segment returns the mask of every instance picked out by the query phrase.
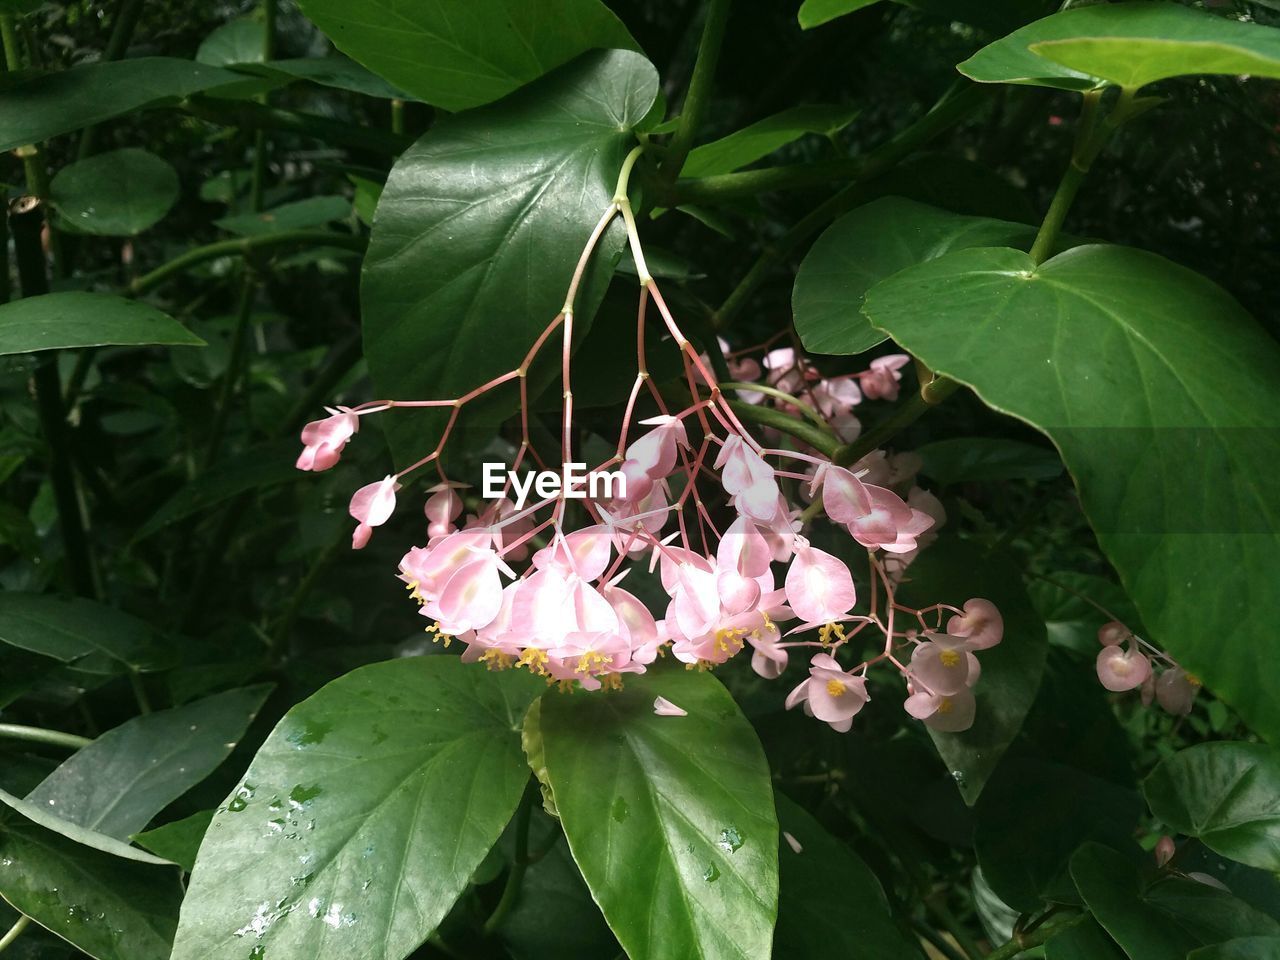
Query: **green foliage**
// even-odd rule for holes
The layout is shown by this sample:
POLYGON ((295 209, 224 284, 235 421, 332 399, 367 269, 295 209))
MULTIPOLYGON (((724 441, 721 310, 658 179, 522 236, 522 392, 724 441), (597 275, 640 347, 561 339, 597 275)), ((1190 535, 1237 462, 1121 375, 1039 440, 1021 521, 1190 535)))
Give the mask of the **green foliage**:
POLYGON ((0 306, 0 354, 16 354, 63 348, 108 345, 151 345, 204 346, 204 342, 166 314, 146 304, 112 295, 82 292, 62 292, 30 297, 0 306))
POLYGON ((179 186, 176 171, 163 159, 144 150, 127 148, 100 154, 72 164, 59 171, 50 185, 50 198, 67 228, 73 231, 110 236, 134 236, 159 222, 178 200, 179 186))

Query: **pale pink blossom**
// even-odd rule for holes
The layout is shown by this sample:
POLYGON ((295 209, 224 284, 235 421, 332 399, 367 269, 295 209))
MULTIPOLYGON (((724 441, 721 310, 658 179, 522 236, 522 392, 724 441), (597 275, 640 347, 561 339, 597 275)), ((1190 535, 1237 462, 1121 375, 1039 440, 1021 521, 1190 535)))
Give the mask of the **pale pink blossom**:
POLYGON ((301 431, 301 438, 304 448, 296 463, 298 469, 306 471, 322 471, 330 469, 339 461, 343 448, 359 428, 359 417, 347 407, 325 408, 331 414, 327 418, 307 423, 301 431))
POLYGON ((884 399, 892 401, 897 399, 899 394, 899 386, 902 376, 900 369, 910 362, 910 357, 904 354, 892 354, 874 359, 871 363, 869 371, 861 375, 861 384, 863 393, 867 399, 884 399))
POLYGON ((945 696, 955 695, 967 686, 971 662, 968 652, 968 643, 964 638, 943 634, 928 634, 928 639, 916 645, 912 653, 910 664, 911 675, 933 694, 945 696))
POLYGON ((959 690, 945 695, 921 690, 913 691, 904 703, 905 710, 915 718, 921 720, 932 729, 942 732, 961 732, 972 727, 976 711, 976 702, 970 687, 962 686, 959 690))
POLYGON ((750 448, 738 435, 734 434, 725 441, 714 464, 715 468, 721 470, 721 480, 724 488, 741 514, 765 522, 773 518, 777 512, 780 493, 773 468, 755 451, 750 448))
POLYGON ((822 624, 839 620, 846 616, 856 603, 856 590, 848 567, 835 556, 813 547, 798 536, 795 542, 795 554, 786 576, 785 587, 787 602, 793 612, 805 623, 822 624))
POLYGON ((1158 868, 1163 868, 1171 861, 1176 852, 1176 846, 1173 838, 1167 835, 1162 835, 1157 842, 1154 849, 1154 855, 1156 864, 1158 868))
POLYGON ((838 732, 847 732, 851 727, 853 718, 869 700, 864 678, 843 670, 834 658, 823 652, 812 657, 808 677, 792 690, 784 703, 788 710, 802 703, 806 713, 828 724, 838 732))
POLYGON ((1123 692, 1140 687, 1151 673, 1151 665, 1148 658, 1131 645, 1127 651, 1119 646, 1105 646, 1099 652, 1096 662, 1096 670, 1100 681, 1105 688, 1114 692, 1123 692))
POLYGON ((1155 698, 1163 710, 1176 716, 1184 716, 1189 714, 1200 685, 1198 681, 1179 667, 1171 667, 1160 674, 1155 681, 1155 698))
POLYGON ((425 503, 424 512, 428 521, 428 538, 432 539, 445 536, 455 531, 454 522, 463 511, 463 502, 451 484, 441 484, 431 488, 431 495, 425 503))
POLYGON ((394 511, 396 503, 396 492, 400 487, 394 476, 389 475, 382 480, 361 487, 352 497, 349 507, 349 514, 359 522, 353 534, 352 544, 354 549, 362 549, 369 541, 373 527, 384 524, 390 517, 394 511))
POLYGON ((1098 636, 1099 643, 1104 646, 1116 646, 1121 644, 1132 635, 1125 625, 1117 621, 1111 621, 1099 627, 1098 636))
POLYGON ((947 621, 947 633, 953 636, 966 638, 968 650, 984 650, 999 644, 1003 636, 1003 618, 996 606, 991 601, 981 598, 972 598, 963 605, 964 614, 953 616, 947 621))

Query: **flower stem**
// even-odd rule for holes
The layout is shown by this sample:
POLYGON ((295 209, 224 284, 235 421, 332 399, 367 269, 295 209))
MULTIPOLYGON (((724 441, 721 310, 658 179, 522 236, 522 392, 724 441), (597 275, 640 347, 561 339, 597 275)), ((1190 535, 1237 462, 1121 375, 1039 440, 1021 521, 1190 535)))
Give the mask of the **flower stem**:
POLYGON ((17 940, 29 925, 31 921, 30 916, 22 915, 4 935, 0 939, 0 952, 4 951, 17 940))
POLYGON ((36 727, 16 724, 0 723, 0 737, 69 748, 77 751, 93 742, 89 739, 77 735, 36 727))
POLYGON ((735 415, 741 419, 774 428, 808 444, 829 457, 834 457, 840 446, 836 438, 806 422, 774 408, 756 405, 729 399, 728 405, 735 415))
MULTIPOLYGON (((827 422, 818 411, 789 393, 767 384, 721 381, 719 385, 723 390, 734 390, 740 392, 753 392, 770 396, 796 408, 819 429, 834 438, 836 436, 827 422)), ((710 351, 708 356, 715 356, 710 351)))
POLYGON ((1086 913, 1077 913, 1051 922, 1047 922, 1030 932, 1017 934, 1009 941, 987 954, 984 960, 1011 960, 1027 950, 1045 943, 1057 934, 1077 925, 1090 915, 1086 913))
POLYGON ((697 55, 682 108, 678 127, 667 147, 662 173, 667 184, 674 183, 686 159, 709 105, 712 84, 725 32, 731 0, 710 0, 697 55))

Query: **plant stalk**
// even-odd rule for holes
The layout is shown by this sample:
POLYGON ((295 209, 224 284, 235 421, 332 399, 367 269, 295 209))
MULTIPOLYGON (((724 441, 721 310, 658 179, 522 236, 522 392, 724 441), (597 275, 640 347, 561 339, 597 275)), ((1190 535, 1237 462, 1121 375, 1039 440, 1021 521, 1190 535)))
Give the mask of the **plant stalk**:
POLYGON ((0 737, 69 748, 73 750, 78 750, 93 742, 91 739, 72 734, 37 727, 6 723, 0 723, 0 737))
POLYGON ((987 954, 984 960, 1011 960, 1025 951, 1048 942, 1052 937, 1082 922, 1089 915, 1086 913, 1079 913, 1044 923, 1033 931, 1015 935, 1011 940, 987 954))
POLYGON ((743 420, 774 428, 808 444, 828 457, 834 457, 840 448, 839 441, 833 436, 806 422, 777 409, 731 399, 727 401, 734 414, 743 420))
POLYGON ((31 918, 24 913, 0 939, 0 952, 5 950, 16 941, 27 928, 31 922, 31 918))
POLYGON ((674 183, 687 157, 697 133, 708 110, 713 82, 726 28, 731 0, 710 0, 697 55, 682 108, 678 126, 668 145, 661 172, 667 184, 674 183))

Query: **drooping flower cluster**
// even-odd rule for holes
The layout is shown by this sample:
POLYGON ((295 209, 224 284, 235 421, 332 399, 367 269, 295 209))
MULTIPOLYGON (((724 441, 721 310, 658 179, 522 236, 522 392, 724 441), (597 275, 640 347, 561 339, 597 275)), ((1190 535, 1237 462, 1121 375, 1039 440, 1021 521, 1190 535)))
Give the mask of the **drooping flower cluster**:
POLYGON ((1096 670, 1099 680, 1106 689, 1115 693, 1139 689, 1142 704, 1147 707, 1154 701, 1167 712, 1176 716, 1184 716, 1190 713, 1195 698, 1201 686, 1199 679, 1187 672, 1166 654, 1141 639, 1119 621, 1110 621, 1099 629, 1098 638, 1102 648, 1097 655, 1096 670))
MULTIPOLYGON (((647 269, 626 199, 613 202, 591 236, 570 286, 565 308, 538 338, 520 366, 457 399, 385 401, 336 408, 304 429, 300 469, 332 468, 364 416, 397 408, 451 408, 450 421, 434 450, 406 469, 360 488, 352 498, 353 546, 361 549, 393 513, 406 474, 431 464, 441 477, 425 499, 426 541, 405 553, 398 571, 435 639, 464 645, 463 659, 498 668, 523 668, 567 686, 613 687, 667 655, 691 668, 711 668, 748 649, 755 672, 768 679, 781 676, 798 647, 811 654, 807 675, 786 700, 843 732, 868 699, 866 674, 877 663, 893 668, 906 680, 906 712, 938 730, 963 730, 974 720, 973 686, 981 673, 975 653, 1001 642, 1002 620, 993 603, 975 597, 961 609, 942 604, 918 610, 899 604, 894 591, 907 565, 945 518, 940 502, 914 484, 918 461, 872 449, 855 462, 839 465, 804 443, 780 439, 766 447, 748 432, 711 370, 712 363, 685 338, 647 269), (559 459, 573 463, 571 342, 574 292, 599 235, 621 212, 641 279, 636 372, 613 455, 591 472, 611 475, 603 492, 565 481, 547 496, 540 482, 529 503, 515 477, 527 458, 546 463, 530 439, 525 374, 541 346, 561 328, 563 397, 559 459), (518 380, 523 407, 520 438, 500 497, 464 500, 465 486, 446 478, 439 458, 460 410, 481 393, 518 380), (650 304, 683 359, 683 394, 657 388, 647 370, 644 333, 650 304), (857 614, 858 593, 847 561, 814 545, 806 531, 819 508, 849 533, 849 554, 865 556, 871 581, 868 610, 857 614), (868 652, 856 665, 842 666, 840 657, 856 649, 868 652), (656 415, 636 421, 641 404, 651 406, 656 415)), ((826 380, 791 349, 774 349, 758 361, 725 351, 732 377, 763 378, 760 395, 781 408, 816 410, 820 429, 843 449, 861 431, 851 409, 865 398, 896 398, 907 356, 882 357, 860 374, 826 380)), ((660 700, 654 709, 663 716, 681 716, 681 706, 660 700)))

